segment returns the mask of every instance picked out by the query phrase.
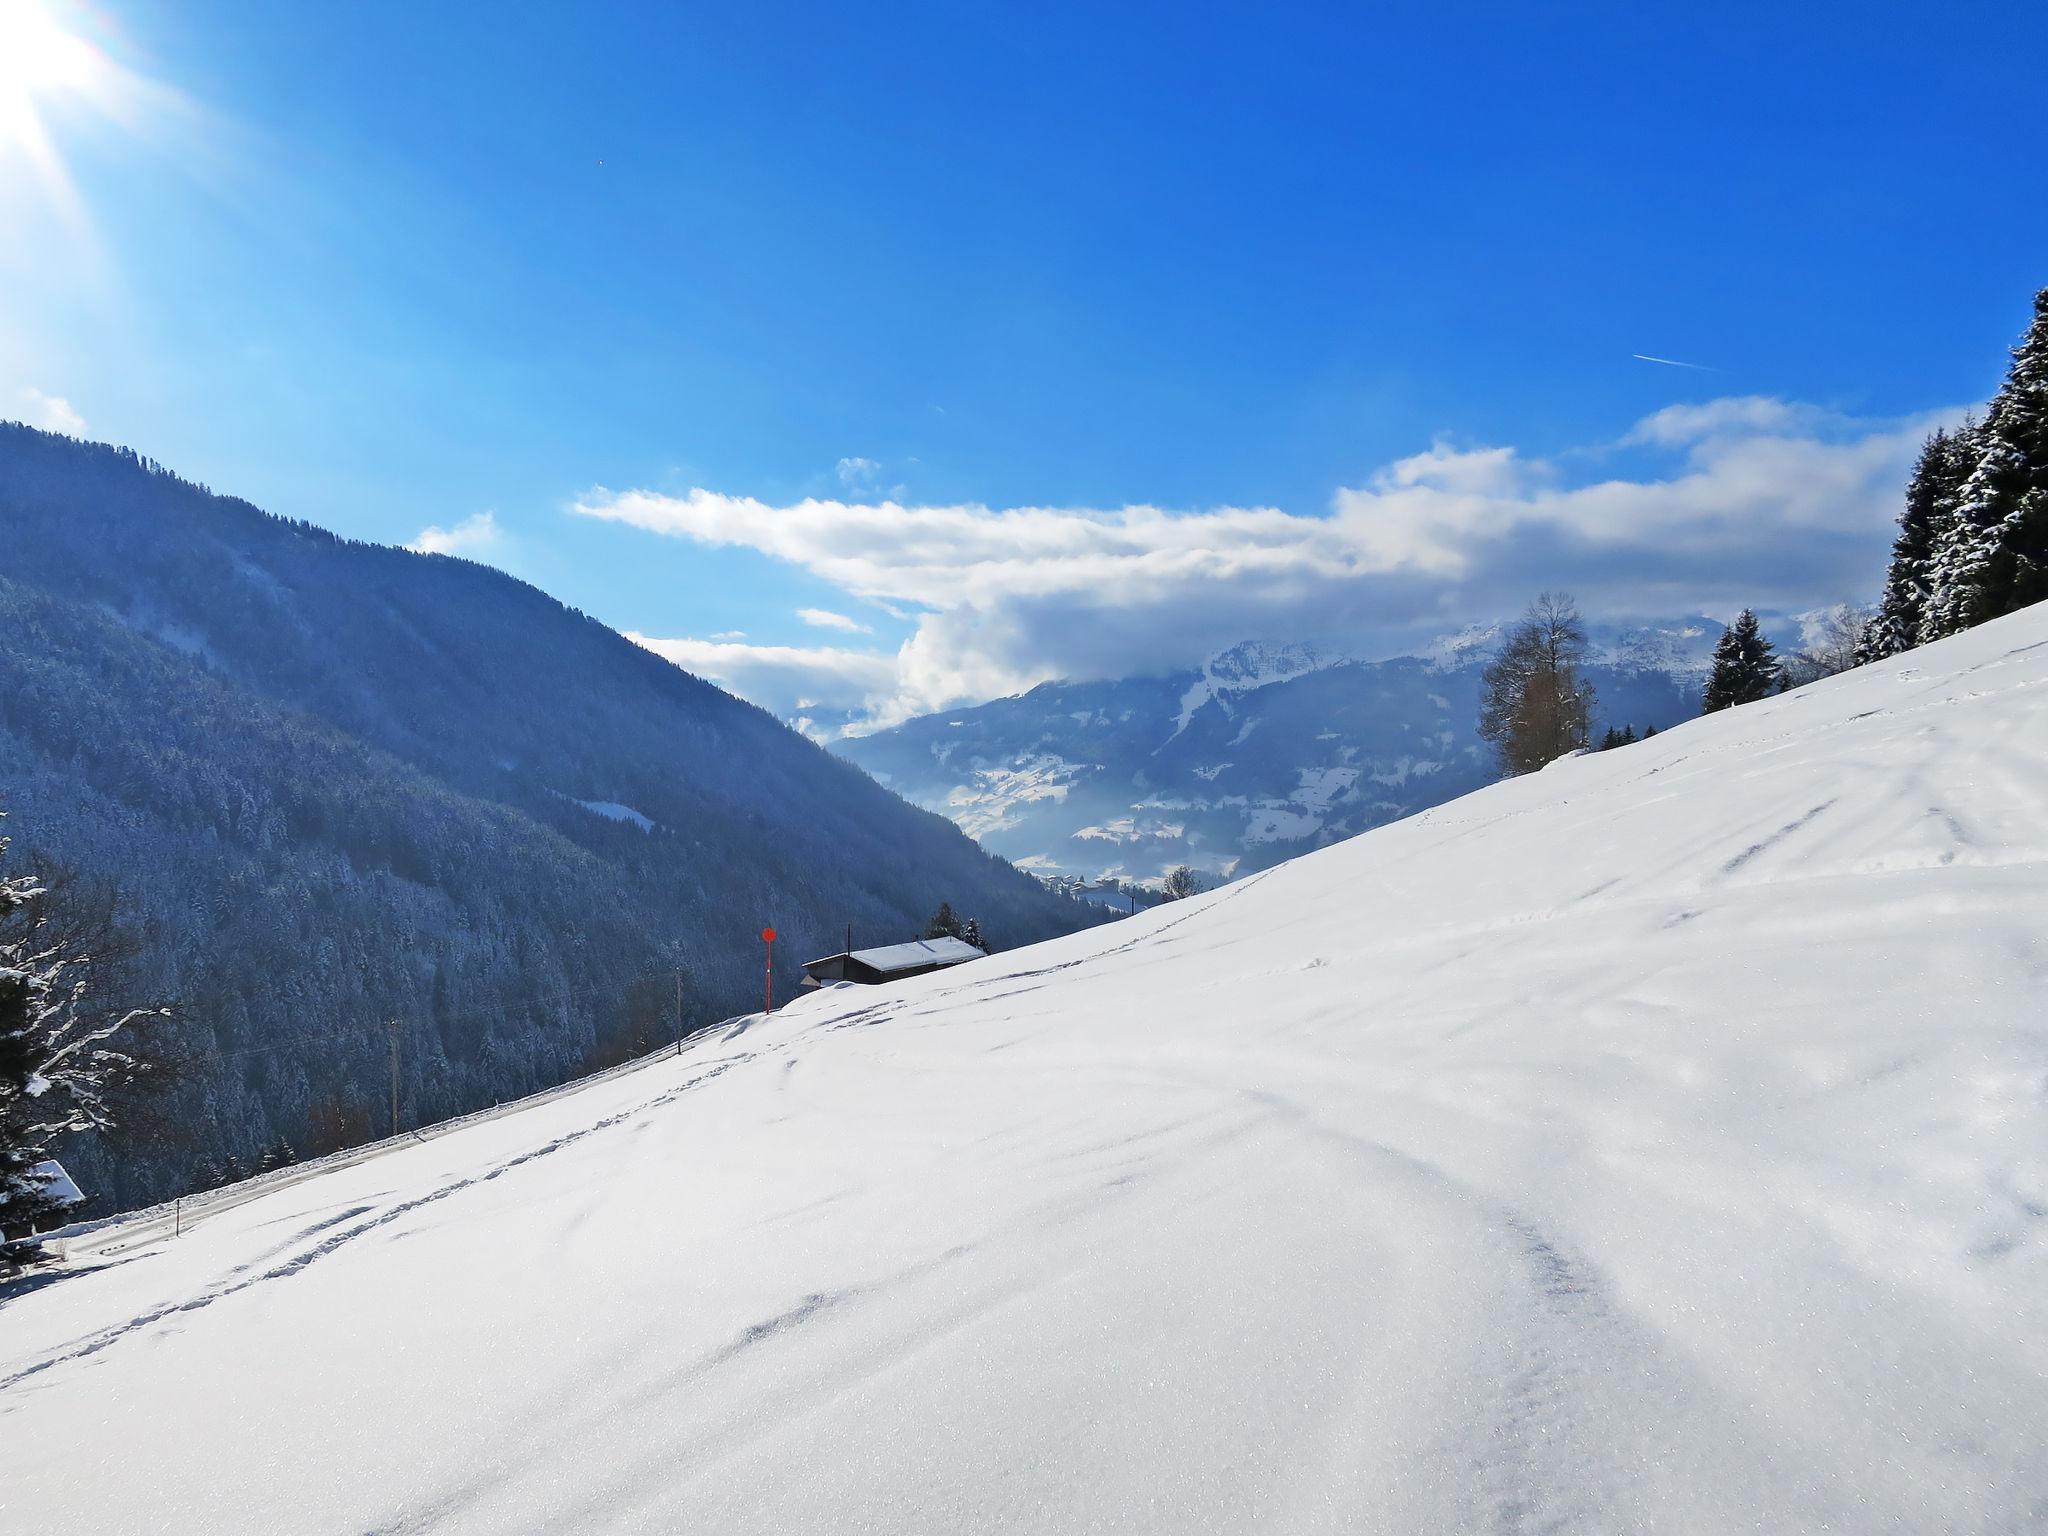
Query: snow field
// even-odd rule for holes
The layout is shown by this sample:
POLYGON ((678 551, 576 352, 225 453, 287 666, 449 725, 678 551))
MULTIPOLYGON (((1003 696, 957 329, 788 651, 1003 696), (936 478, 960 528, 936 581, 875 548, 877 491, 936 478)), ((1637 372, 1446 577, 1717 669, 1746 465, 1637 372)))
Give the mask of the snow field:
POLYGON ((1495 787, 1180 905, 885 989, 837 989, 634 1074, 253 1200, 186 1235, 0 1299, 0 1445, 32 1475, 0 1480, 0 1527, 221 1531, 2025 1531, 2048 1522, 2048 610, 2033 610, 1878 666, 1495 787))

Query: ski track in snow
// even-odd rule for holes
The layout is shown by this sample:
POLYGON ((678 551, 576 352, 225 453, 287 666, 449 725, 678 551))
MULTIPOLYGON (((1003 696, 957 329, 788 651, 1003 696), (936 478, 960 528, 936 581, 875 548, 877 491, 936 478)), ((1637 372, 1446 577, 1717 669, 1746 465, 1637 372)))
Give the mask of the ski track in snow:
MULTIPOLYGON (((625 1112, 609 1116, 507 1159, 483 1172, 439 1186, 422 1195, 378 1209, 364 1204, 315 1222, 273 1252, 283 1252, 299 1240, 327 1232, 320 1240, 283 1261, 248 1273, 255 1265, 240 1265, 229 1271, 230 1281, 166 1305, 67 1345, 54 1355, 0 1377, 0 1391, 53 1366, 93 1355, 135 1333, 177 1314, 203 1309, 253 1286, 289 1278, 368 1233, 483 1182, 496 1179, 533 1160, 553 1154, 587 1137, 616 1127, 672 1101, 738 1063, 728 1061, 625 1112)), ((13 1410, 16 1404, 0 1403, 0 1417, 13 1410)))
POLYGON ((249 1531, 1730 1531, 2021 1532, 2048 1520, 2048 672, 2048 609, 1856 673, 1488 790, 1171 908, 873 993, 835 989, 570 1095, 209 1211, 175 1242, 151 1219, 80 1242, 62 1279, 0 1294, 0 1435, 37 1475, 0 1488, 0 1527, 249 1531))

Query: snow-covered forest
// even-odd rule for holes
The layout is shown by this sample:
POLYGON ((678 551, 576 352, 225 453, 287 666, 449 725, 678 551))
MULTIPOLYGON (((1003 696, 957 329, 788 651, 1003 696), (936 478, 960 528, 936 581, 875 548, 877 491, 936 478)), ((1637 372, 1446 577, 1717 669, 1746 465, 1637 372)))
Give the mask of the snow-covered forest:
POLYGON ((760 994, 759 928, 778 926, 785 968, 840 947, 848 924, 868 943, 915 937, 942 899, 977 919, 991 943, 1004 948, 1104 919, 1103 909, 1056 896, 785 727, 522 583, 470 562, 347 541, 190 484, 122 450, 0 424, 0 804, 13 845, 0 877, 74 869, 86 885, 111 881, 136 952, 123 980, 138 1004, 174 1008, 154 1042, 160 1101, 107 1136, 65 1137, 62 1156, 104 1210, 165 1196, 258 1162, 282 1140, 304 1154, 387 1130, 390 1021, 398 1023, 403 1122, 412 1126, 552 1084, 637 1047, 754 1007, 760 994))

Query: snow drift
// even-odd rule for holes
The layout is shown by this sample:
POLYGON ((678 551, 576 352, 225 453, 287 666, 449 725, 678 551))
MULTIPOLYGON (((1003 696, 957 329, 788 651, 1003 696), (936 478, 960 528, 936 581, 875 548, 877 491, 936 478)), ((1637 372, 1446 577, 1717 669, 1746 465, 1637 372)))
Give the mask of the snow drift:
POLYGON ((2048 1521, 2048 617, 2040 608, 1875 667, 1489 789, 1185 904, 884 990, 835 990, 685 1054, 561 1099, 251 1201, 171 1240, 91 1256, 0 1305, 0 1524, 12 1529, 879 1531, 2022 1530, 2048 1521))

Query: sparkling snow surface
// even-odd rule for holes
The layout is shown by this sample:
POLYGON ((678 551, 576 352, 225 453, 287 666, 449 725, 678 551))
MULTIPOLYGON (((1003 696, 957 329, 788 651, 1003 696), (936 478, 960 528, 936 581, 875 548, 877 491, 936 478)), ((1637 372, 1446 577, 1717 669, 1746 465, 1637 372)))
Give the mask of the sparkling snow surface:
POLYGON ((2048 1517, 2048 606, 1901 659, 1488 790, 1184 904, 886 989, 834 989, 720 1041, 549 1104, 286 1189, 0 1303, 0 1528, 10 1530, 915 1532, 2024 1531, 2048 1517))

